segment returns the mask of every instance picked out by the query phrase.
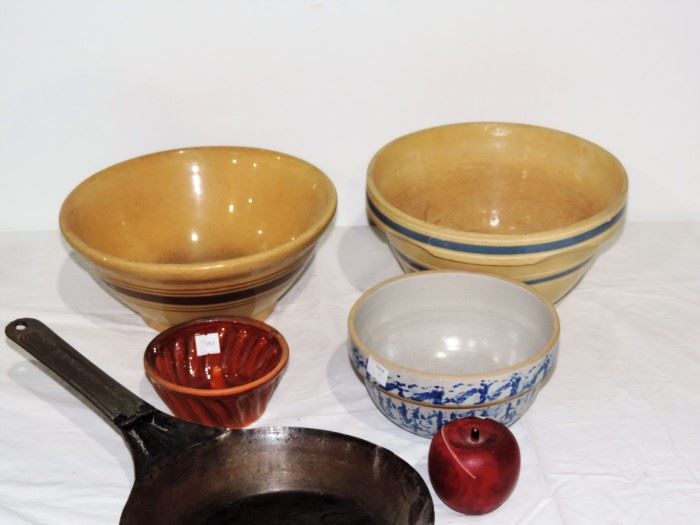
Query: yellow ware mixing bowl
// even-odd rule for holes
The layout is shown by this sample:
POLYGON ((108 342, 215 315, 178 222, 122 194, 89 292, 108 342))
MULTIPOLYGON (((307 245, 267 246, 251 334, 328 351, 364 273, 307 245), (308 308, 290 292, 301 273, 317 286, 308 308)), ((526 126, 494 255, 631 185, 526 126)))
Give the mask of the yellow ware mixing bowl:
POLYGON ((551 301, 558 301, 580 280, 600 251, 622 229, 628 184, 625 169, 614 156, 595 144, 564 132, 529 125, 502 123, 462 123, 422 130, 397 139, 382 148, 370 162, 367 179, 367 201, 370 220, 386 232, 391 247, 404 270, 449 269, 480 271, 506 276, 530 284, 551 301))
POLYGON ((203 147, 167 151, 135 158, 110 167, 85 180, 68 195, 60 211, 60 226, 64 237, 115 295, 142 316, 148 324, 159 330, 194 318, 214 316, 242 316, 263 319, 272 311, 278 298, 291 286, 310 260, 318 238, 332 220, 336 207, 336 192, 330 179, 316 167, 295 157, 268 150, 237 147, 203 147))

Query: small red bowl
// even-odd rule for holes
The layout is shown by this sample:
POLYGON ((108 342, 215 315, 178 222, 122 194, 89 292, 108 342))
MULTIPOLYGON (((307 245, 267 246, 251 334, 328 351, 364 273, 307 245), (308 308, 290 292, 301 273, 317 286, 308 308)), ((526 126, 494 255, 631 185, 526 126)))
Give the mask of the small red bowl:
POLYGON ((279 332, 265 323, 248 318, 222 317, 189 321, 169 328, 153 339, 147 347, 144 358, 146 375, 160 397, 175 415, 186 420, 206 425, 239 428, 249 425, 262 415, 288 362, 289 354, 287 342, 279 332))

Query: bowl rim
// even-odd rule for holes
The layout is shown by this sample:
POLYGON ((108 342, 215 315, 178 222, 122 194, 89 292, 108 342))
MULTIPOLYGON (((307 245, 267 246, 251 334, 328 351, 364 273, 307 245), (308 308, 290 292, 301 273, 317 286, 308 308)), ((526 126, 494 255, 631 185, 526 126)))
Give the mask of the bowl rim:
POLYGON ((160 386, 174 392, 200 398, 220 398, 245 393, 272 381, 280 375, 287 365, 289 360, 289 349, 287 341, 279 331, 266 323, 252 318, 232 316, 219 316, 193 319, 170 327, 161 332, 150 341, 146 347, 143 358, 144 366, 148 379, 160 386), (232 387, 215 389, 207 389, 184 386, 165 379, 149 361, 149 356, 155 355, 152 348, 164 339, 183 329, 193 325, 203 325, 226 322, 233 324, 253 326, 263 331, 278 342, 281 350, 281 355, 279 361, 271 371, 251 382, 232 387))
POLYGON ((439 378, 459 381, 497 377, 507 375, 534 364, 543 358, 556 347, 560 336, 560 320, 555 308, 551 302, 540 292, 525 284, 510 278, 485 272, 454 270, 428 270, 424 271, 405 273, 383 281, 366 290, 356 301, 353 305, 348 316, 348 330, 350 337, 350 343, 355 345, 361 353, 371 358, 380 364, 391 369, 429 378, 439 378), (382 288, 400 280, 436 275, 440 274, 455 274, 477 276, 489 279, 500 280, 522 289, 540 301, 545 307, 552 325, 552 331, 546 343, 533 355, 506 368, 501 368, 487 372, 459 374, 438 373, 405 366, 385 358, 369 348, 365 342, 359 337, 355 323, 358 312, 368 298, 382 288))
POLYGON ((457 243, 472 244, 516 246, 545 243, 549 241, 564 239, 583 233, 594 228, 598 225, 617 221, 624 212, 626 206, 629 184, 627 172, 617 157, 601 146, 580 136, 553 128, 531 124, 501 121, 476 121, 444 124, 421 129, 400 136, 383 145, 372 157, 367 167, 366 184, 366 196, 368 205, 372 204, 390 219, 419 233, 435 239, 446 239, 457 243), (578 142, 598 150, 613 161, 617 168, 622 184, 619 196, 606 208, 584 219, 559 228, 537 232, 513 234, 501 233, 472 232, 435 225, 417 218, 401 210, 389 202, 378 189, 375 182, 376 172, 374 168, 379 158, 392 146, 409 138, 446 129, 466 127, 481 128, 487 131, 491 128, 506 127, 529 131, 543 131, 572 138, 578 142))
POLYGON ((171 280, 214 279, 229 276, 233 269, 248 270, 271 265, 273 261, 283 259, 299 252, 311 245, 323 232, 334 217, 337 206, 337 192, 331 179, 318 167, 298 157, 274 150, 256 147, 240 146, 215 145, 175 148, 154 152, 130 158, 107 167, 93 174, 79 183, 64 199, 59 214, 59 228, 66 241, 79 253, 100 269, 148 280, 171 280), (109 176, 110 172, 116 168, 150 157, 170 155, 176 152, 204 152, 208 150, 220 150, 243 151, 282 157, 310 168, 326 188, 328 195, 324 207, 314 222, 294 239, 257 253, 234 258, 220 259, 190 263, 154 263, 132 260, 110 254, 92 247, 69 228, 66 217, 67 209, 72 197, 82 188, 100 178, 109 176))

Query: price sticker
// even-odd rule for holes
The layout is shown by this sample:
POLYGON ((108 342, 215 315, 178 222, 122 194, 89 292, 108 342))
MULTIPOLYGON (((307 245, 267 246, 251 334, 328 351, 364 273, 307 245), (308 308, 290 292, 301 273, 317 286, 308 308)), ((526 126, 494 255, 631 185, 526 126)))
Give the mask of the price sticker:
POLYGON ((389 373, 387 369, 376 361, 369 357, 367 363, 366 369, 370 376, 372 378, 382 387, 386 385, 388 379, 389 373))
POLYGON ((201 334, 195 335, 196 356, 202 356, 212 354, 219 354, 221 353, 218 333, 211 333, 207 334, 201 334))

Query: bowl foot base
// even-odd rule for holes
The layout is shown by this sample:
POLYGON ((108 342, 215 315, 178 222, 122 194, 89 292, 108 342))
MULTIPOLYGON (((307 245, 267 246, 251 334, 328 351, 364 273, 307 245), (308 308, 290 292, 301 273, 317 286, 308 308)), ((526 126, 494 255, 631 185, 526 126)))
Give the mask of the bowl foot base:
MULTIPOLYGON (((201 318, 226 316, 243 317, 250 317, 257 320, 262 321, 268 318, 273 311, 276 305, 274 302, 273 304, 255 313, 230 311, 222 311, 220 314, 204 313, 201 318)), ((170 323, 158 321, 153 319, 143 318, 144 322, 150 327, 159 332, 163 331, 178 323, 176 322, 170 323)), ((178 322, 184 322, 190 319, 184 319, 178 322)))
POLYGON ((170 325, 151 320, 144 319, 145 323, 150 327, 159 332, 161 332, 165 330, 170 327, 170 325))
POLYGON ((273 304, 258 312, 251 316, 255 319, 258 320, 263 321, 269 317, 275 308, 276 305, 273 302, 273 304))

